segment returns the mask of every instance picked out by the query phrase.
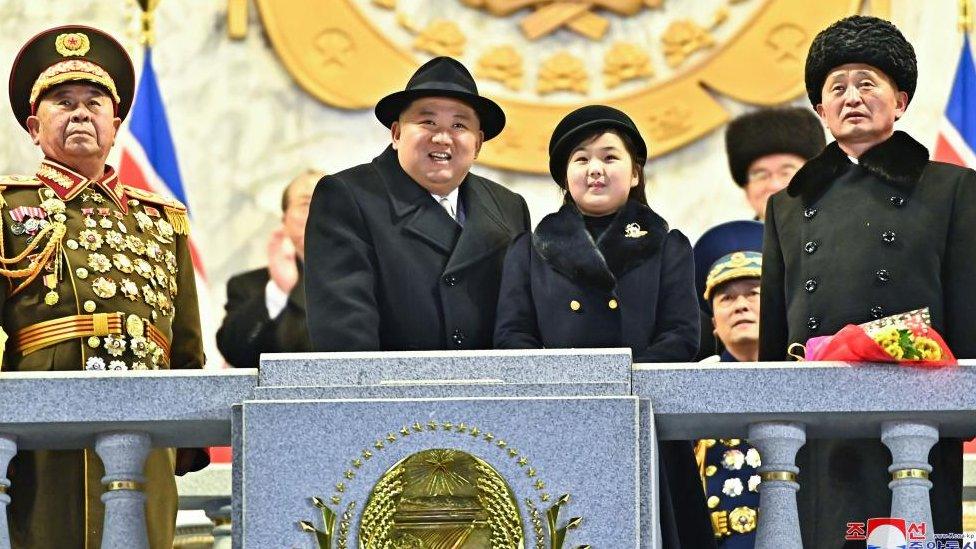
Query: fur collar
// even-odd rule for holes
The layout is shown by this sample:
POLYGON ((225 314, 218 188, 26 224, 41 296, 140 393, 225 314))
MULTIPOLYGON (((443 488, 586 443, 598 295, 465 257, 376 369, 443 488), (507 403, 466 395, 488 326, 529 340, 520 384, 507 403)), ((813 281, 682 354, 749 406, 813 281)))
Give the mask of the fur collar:
MULTIPOLYGON (((902 131, 896 131, 889 139, 873 147, 860 156, 859 165, 884 181, 904 191, 910 191, 919 180, 928 162, 929 156, 928 150, 924 146, 902 131)), ((788 194, 793 197, 800 196, 805 204, 815 202, 851 163, 836 141, 828 145, 821 154, 810 160, 795 174, 787 188, 788 194)))
POLYGON ((558 212, 548 215, 540 221, 533 236, 533 245, 542 258, 558 272, 576 282, 610 291, 616 287, 617 280, 630 270, 642 263, 659 250, 668 232, 668 224, 649 207, 629 200, 618 212, 603 234, 595 242, 587 231, 581 214, 574 204, 564 204, 558 212))

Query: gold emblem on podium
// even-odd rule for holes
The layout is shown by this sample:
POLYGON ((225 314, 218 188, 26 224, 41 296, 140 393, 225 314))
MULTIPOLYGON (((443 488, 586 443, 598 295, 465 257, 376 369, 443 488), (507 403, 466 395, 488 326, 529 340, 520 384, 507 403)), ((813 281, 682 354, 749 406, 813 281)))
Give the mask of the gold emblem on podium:
MULTIPOLYGON (((559 512, 569 503, 570 495, 564 494, 552 501, 545 482, 527 457, 503 439, 469 424, 429 420, 406 425, 377 439, 349 460, 349 466, 335 484, 331 498, 312 497, 311 502, 322 517, 317 521, 299 520, 301 530, 314 535, 319 549, 442 549, 564 549, 569 532, 582 524, 582 517, 572 517, 562 523, 559 512), (405 455, 385 471, 370 471, 377 455, 397 450, 400 441, 410 437, 424 437, 432 434, 462 437, 484 444, 483 458, 459 449, 436 447, 405 455), (502 464, 524 476, 523 489, 531 493, 520 494, 489 460, 502 464), (368 498, 363 506, 347 497, 353 482, 372 482, 368 498), (358 518, 358 539, 350 539, 358 518), (520 510, 519 497, 524 505, 520 510)), ((578 549, 590 549, 587 544, 578 549)))

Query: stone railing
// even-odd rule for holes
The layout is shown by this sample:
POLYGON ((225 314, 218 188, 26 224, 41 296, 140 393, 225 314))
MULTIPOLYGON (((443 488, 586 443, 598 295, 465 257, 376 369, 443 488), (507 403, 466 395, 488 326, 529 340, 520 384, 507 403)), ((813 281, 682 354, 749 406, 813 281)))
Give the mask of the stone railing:
MULTIPOLYGON (((558 373, 561 362, 574 371, 607 355, 585 351, 548 353, 527 351, 522 369, 518 352, 410 353, 410 361, 421 357, 425 368, 400 369, 402 354, 373 354, 325 355, 267 357, 267 363, 279 362, 259 374, 286 385, 299 384, 316 362, 344 363, 345 370, 334 370, 339 387, 311 386, 306 398, 348 398, 358 384, 378 398, 423 396, 417 385, 434 380, 440 389, 456 388, 459 397, 519 394, 524 386, 546 386, 545 394, 580 396, 627 393, 651 402, 658 439, 692 439, 706 437, 747 437, 763 454, 761 494, 763 514, 759 523, 758 548, 801 548, 796 502, 796 452, 808 438, 879 438, 892 450, 892 516, 931 523, 927 453, 939 436, 968 437, 976 430, 976 363, 964 361, 962 366, 932 370, 871 365, 770 363, 762 364, 637 364, 622 380, 616 365, 602 371, 590 370, 582 377, 558 373), (297 364, 295 376, 288 376, 287 363, 297 364), (543 376, 532 374, 541 363, 547 365, 543 376), (728 387, 746 387, 752 391, 729 391, 728 387)), ((146 548, 144 495, 138 490, 145 456, 150 447, 227 445, 231 442, 232 408, 262 390, 271 395, 278 389, 263 388, 256 369, 210 372, 0 373, 0 472, 18 450, 94 448, 105 464, 106 505, 103 548, 146 548)), ((0 477, 0 549, 9 547, 5 510, 9 480, 0 477)), ((650 548, 661 542, 652 534, 650 548)), ((650 516, 656 516, 655 505, 649 504, 650 516)))

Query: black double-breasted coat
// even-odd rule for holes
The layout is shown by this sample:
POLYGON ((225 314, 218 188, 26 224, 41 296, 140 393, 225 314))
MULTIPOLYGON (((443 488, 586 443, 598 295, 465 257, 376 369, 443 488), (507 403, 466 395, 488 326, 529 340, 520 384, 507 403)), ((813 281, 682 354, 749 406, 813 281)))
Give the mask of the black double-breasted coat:
POLYGON ((534 234, 524 235, 514 242, 507 256, 500 295, 494 346, 500 348, 540 348, 631 347, 635 362, 685 362, 694 358, 698 343, 698 302, 695 296, 693 255, 688 239, 677 230, 669 230, 667 223, 647 206, 629 201, 595 243, 586 230, 582 217, 574 205, 566 205, 540 222, 534 234))
MULTIPOLYGON (((692 249, 686 237, 677 230, 669 231, 667 223, 647 206, 629 201, 617 214, 595 242, 586 229, 583 218, 574 205, 566 205, 540 222, 534 234, 526 234, 515 240, 506 257, 498 307, 495 341, 496 348, 584 348, 631 347, 636 362, 686 362, 695 356, 698 340, 698 302, 695 296, 692 249)), ((715 545, 691 443, 687 441, 666 441, 658 444, 660 480, 659 489, 662 534, 664 547, 702 549, 715 545)))
POLYGON ((531 227, 524 198, 491 181, 469 173, 460 185, 459 203, 463 213, 463 228, 399 165, 396 151, 389 147, 373 161, 323 178, 316 187, 310 208, 305 241, 307 319, 312 351, 349 351, 479 349, 491 348, 502 262, 513 238, 531 227))
MULTIPOLYGON (((959 359, 976 357, 976 293, 972 281, 976 279, 976 171, 929 160, 926 148, 903 132, 895 132, 889 139, 867 150, 854 165, 835 141, 798 171, 787 188, 770 198, 765 225, 761 297, 760 360, 785 360, 790 343, 805 343, 810 337, 834 334, 845 326, 928 306, 933 324, 959 359)), ((802 487, 798 495, 805 545, 813 547, 842 547, 846 522, 887 515, 890 509, 889 472, 890 454, 878 439, 864 440, 810 440, 798 455, 802 487)), ((933 515, 937 532, 961 532, 961 442, 943 438, 931 452, 933 515)))
POLYGON ((302 270, 297 283, 290 293, 284 309, 273 318, 269 314, 266 302, 266 287, 270 279, 269 268, 259 268, 233 276, 227 283, 227 301, 225 307, 226 314, 216 335, 217 348, 231 366, 242 368, 257 368, 261 353, 307 352, 310 348, 306 323, 306 307, 302 270))

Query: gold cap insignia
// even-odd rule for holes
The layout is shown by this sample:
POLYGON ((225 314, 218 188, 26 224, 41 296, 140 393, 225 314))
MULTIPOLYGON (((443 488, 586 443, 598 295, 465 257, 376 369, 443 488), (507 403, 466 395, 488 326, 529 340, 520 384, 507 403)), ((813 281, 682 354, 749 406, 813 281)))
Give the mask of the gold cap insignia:
POLYGON ((57 52, 65 57, 76 56, 84 56, 90 50, 90 41, 87 35, 80 33, 66 33, 60 35, 56 38, 55 45, 57 52))

